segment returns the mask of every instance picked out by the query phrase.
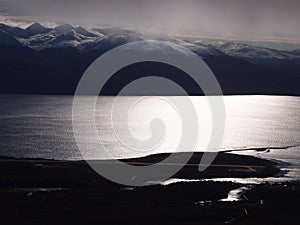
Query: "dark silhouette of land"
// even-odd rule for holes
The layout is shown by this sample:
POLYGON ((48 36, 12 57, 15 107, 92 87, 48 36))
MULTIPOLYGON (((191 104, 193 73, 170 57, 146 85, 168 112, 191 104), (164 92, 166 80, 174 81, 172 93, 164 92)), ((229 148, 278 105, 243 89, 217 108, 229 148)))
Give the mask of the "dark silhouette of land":
MULTIPOLYGON (((79 81, 85 71, 94 60, 110 49, 92 50, 85 52, 81 52, 74 48, 51 48, 38 51, 22 46, 0 46, 0 65, 1 69, 0 82, 0 93, 37 94, 74 94, 79 81)), ((218 56, 207 56, 204 60, 214 73, 225 95, 250 95, 254 94, 277 95, 300 95, 300 73, 299 69, 300 59, 275 60, 248 61, 227 55, 220 55, 218 56)), ((101 92, 102 95, 116 95, 121 89, 125 85, 138 78, 149 76, 158 76, 167 78, 174 81, 184 88, 191 95, 203 95, 202 91, 187 74, 176 68, 166 64, 151 62, 145 62, 131 65, 120 70, 112 77, 101 92)), ((149 92, 128 93, 131 95, 178 95, 178 93, 168 92, 164 89, 160 94, 157 90, 153 93, 149 92)), ((208 94, 213 95, 216 94, 213 90, 208 94)))
MULTIPOLYGON (((278 184, 274 185, 262 184, 254 187, 242 196, 243 201, 237 202, 220 202, 219 200, 227 197, 229 191, 238 188, 238 184, 227 182, 215 182, 211 181, 176 183, 165 186, 159 185, 153 185, 141 187, 129 187, 110 182, 96 173, 83 161, 62 161, 38 159, 25 159, 3 158, 0 161, 0 197, 1 223, 6 225, 13 224, 111 224, 260 224, 298 224, 300 196, 300 185, 295 183, 278 184)), ((248 156, 241 156, 230 154, 219 154, 211 167, 203 173, 198 173, 198 162, 203 154, 197 152, 191 159, 173 178, 197 179, 219 177, 265 177, 274 176, 279 172, 275 163, 268 161, 248 156)), ((124 160, 131 164, 146 165, 159 161, 165 158, 168 154, 162 154, 141 158, 124 160)))

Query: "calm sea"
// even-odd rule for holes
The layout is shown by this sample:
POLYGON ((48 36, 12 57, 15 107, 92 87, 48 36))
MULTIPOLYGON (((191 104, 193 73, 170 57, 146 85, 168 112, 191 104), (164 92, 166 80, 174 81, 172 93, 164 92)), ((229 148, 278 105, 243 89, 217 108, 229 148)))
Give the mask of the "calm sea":
MULTIPOLYGON (((72 120, 72 96, 18 95, 0 95, 0 156, 73 160, 82 159, 81 154, 77 147, 73 133, 72 120)), ((300 126, 300 97, 270 96, 225 96, 224 100, 226 109, 226 126, 222 144, 216 149, 208 149, 212 151, 218 150, 264 148, 270 148, 265 152, 247 151, 240 154, 253 154, 260 157, 274 159, 284 162, 292 163, 297 174, 300 167, 300 152, 299 148, 300 126)), ((128 121, 111 122, 111 106, 114 101, 114 97, 100 97, 94 110, 96 115, 96 125, 99 137, 112 156, 120 158, 135 157, 156 153, 173 151, 180 139, 180 117, 174 108, 160 97, 120 97, 120 102, 125 105, 136 101, 135 107, 128 115, 128 121), (166 131, 167 137, 161 145, 150 151, 131 151, 118 140, 116 133, 121 132, 126 125, 137 139, 145 140, 151 136, 150 122, 154 118, 161 118, 166 124, 166 131)), ((197 146, 198 151, 203 150, 201 141, 208 140, 211 127, 211 115, 205 97, 192 97, 199 119, 199 125, 202 135, 197 146)), ((100 141, 88 136, 83 140, 88 145, 94 146, 100 141)), ((90 158, 104 158, 99 152, 91 152, 90 158)), ((88 110, 83 103, 82 110, 88 110)), ((182 151, 189 151, 189 149, 182 149, 182 151)))

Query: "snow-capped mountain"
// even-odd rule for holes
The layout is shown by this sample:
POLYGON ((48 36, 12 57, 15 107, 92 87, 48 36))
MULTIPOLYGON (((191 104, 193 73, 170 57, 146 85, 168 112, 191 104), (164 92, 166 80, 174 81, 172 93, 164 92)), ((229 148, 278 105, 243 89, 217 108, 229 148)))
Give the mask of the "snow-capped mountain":
POLYGON ((17 27, 12 27, 4 24, 0 24, 0 44, 5 45, 23 45, 38 51, 49 48, 62 48, 71 47, 76 48, 82 52, 87 52, 95 50, 108 50, 127 43, 144 40, 159 40, 172 42, 180 45, 192 51, 203 58, 214 56, 229 56, 248 61, 267 60, 288 60, 300 57, 299 50, 291 51, 285 51, 268 48, 253 46, 247 44, 219 41, 215 41, 208 44, 204 44, 199 41, 191 41, 182 39, 147 33, 135 30, 119 28, 85 28, 81 26, 75 26, 68 24, 59 25, 53 28, 48 28, 38 23, 35 23, 24 29, 17 27))
POLYGON ((35 23, 31 25, 27 28, 26 28, 24 32, 25 36, 26 37, 30 37, 37 34, 41 34, 49 32, 52 29, 48 28, 47 28, 38 23, 35 23))
MULTIPOLYGON (((0 63, 1 67, 0 86, 0 92, 18 93, 73 94, 81 76, 91 63, 106 51, 124 44, 144 40, 155 40, 166 41, 166 45, 158 45, 153 41, 146 44, 139 42, 139 47, 144 51, 151 51, 158 48, 163 52, 171 54, 175 51, 192 56, 191 51, 201 57, 213 71, 225 94, 294 94, 300 96, 299 83, 300 50, 288 51, 280 50, 226 41, 197 40, 193 38, 182 38, 150 33, 131 29, 117 28, 90 28, 65 24, 51 28, 35 23, 25 29, 0 24, 0 63)), ((168 79, 173 77, 176 82, 183 83, 190 94, 202 94, 186 76, 179 70, 161 65, 146 62, 135 67, 129 67, 119 72, 125 74, 116 79, 117 85, 108 86, 107 90, 102 93, 109 95, 118 93, 118 85, 124 84, 128 78, 135 79, 137 74, 145 74, 149 76, 153 74, 160 74, 168 79)))
POLYGON ((121 45, 126 44, 132 42, 139 41, 147 39, 146 38, 137 34, 122 32, 123 33, 118 33, 100 37, 95 40, 96 41, 85 43, 87 42, 83 42, 80 46, 80 50, 81 49, 84 51, 96 50, 105 49, 111 49, 121 45))
POLYGON ((215 56, 219 56, 226 55, 221 51, 212 46, 201 44, 203 43, 193 43, 186 41, 180 41, 180 40, 176 42, 176 43, 183 46, 192 51, 198 55, 203 56, 201 57, 215 56))
POLYGON ((75 27, 69 24, 65 24, 55 27, 54 29, 58 34, 65 33, 73 31, 77 33, 86 37, 95 37, 102 36, 91 31, 89 31, 84 28, 80 26, 75 27))
POLYGON ((228 55, 238 58, 249 60, 262 60, 275 59, 280 60, 297 58, 299 57, 292 52, 267 48, 248 45, 247 44, 243 44, 230 42, 224 42, 220 41, 222 42, 213 42, 208 46, 212 46, 218 49, 228 55))
POLYGON ((1 31, 6 33, 11 36, 20 38, 21 37, 25 37, 25 30, 21 28, 17 27, 12 27, 5 24, 0 24, 0 29, 1 31))
MULTIPOLYGON (((23 43, 24 45, 37 50, 40 50, 48 48, 57 48, 72 47, 76 47, 82 44, 86 44, 87 42, 91 42, 95 41, 99 37, 102 35, 90 32, 85 29, 81 27, 75 27, 66 23, 65 25, 58 26, 52 29, 48 29, 45 33, 45 28, 42 32, 34 34, 27 38, 19 37, 19 41, 23 43)), ((41 24, 39 27, 42 28, 41 24)))

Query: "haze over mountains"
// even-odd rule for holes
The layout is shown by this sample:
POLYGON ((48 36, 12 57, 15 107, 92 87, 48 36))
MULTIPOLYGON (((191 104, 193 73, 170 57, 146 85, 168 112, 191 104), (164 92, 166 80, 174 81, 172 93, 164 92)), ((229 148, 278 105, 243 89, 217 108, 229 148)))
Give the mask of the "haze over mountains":
MULTIPOLYGON (((90 64, 99 56, 112 48, 131 42, 152 39, 172 42, 185 47, 197 54, 208 64, 215 74, 225 94, 265 94, 300 95, 300 50, 288 51, 254 46, 226 41, 213 41, 207 44, 197 40, 177 38, 147 33, 141 31, 119 28, 88 28, 66 24, 51 28, 45 27, 38 23, 34 23, 26 29, 0 24, 0 61, 1 69, 0 82, 1 93, 8 93, 72 94, 75 90, 79 79, 90 64)), ((141 73, 145 76, 162 75, 183 85, 190 94, 201 94, 201 90, 180 70, 167 65, 149 62, 131 66, 123 69, 116 74, 105 88, 102 94, 116 94, 123 85, 137 78, 141 73), (126 80, 119 78, 120 73, 126 74, 126 80)), ((158 93, 143 93, 147 94, 160 94, 158 93)))

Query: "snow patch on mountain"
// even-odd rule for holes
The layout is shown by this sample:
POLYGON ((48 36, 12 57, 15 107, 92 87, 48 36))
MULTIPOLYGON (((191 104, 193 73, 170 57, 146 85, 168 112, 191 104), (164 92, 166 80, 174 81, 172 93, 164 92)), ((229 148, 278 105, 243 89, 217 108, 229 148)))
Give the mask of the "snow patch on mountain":
POLYGON ((212 46, 208 46, 203 44, 199 42, 193 43, 186 41, 180 41, 180 40, 176 42, 176 43, 183 46, 192 51, 198 55, 204 58, 211 56, 219 56, 226 55, 221 51, 212 46))
POLYGON ((64 24, 66 25, 61 25, 49 30, 48 32, 34 35, 28 38, 22 38, 19 40, 27 46, 39 50, 47 48, 55 48, 72 47, 76 47, 82 44, 95 41, 100 35, 97 35, 81 27, 74 27, 68 24, 64 24))
POLYGON ((134 46, 134 48, 140 49, 145 52, 155 52, 158 50, 164 54, 166 55, 179 54, 177 53, 183 54, 187 56, 191 56, 193 57, 196 55, 195 54, 186 48, 177 44, 170 42, 165 42, 153 40, 149 40, 145 42, 138 42, 134 43, 134 45, 129 45, 125 46, 125 49, 129 49, 129 50, 134 46))
POLYGON ((252 60, 262 60, 275 59, 279 60, 288 59, 298 58, 299 57, 292 53, 291 52, 273 49, 261 47, 253 46, 245 44, 236 43, 230 42, 226 42, 226 43, 218 41, 219 42, 213 42, 208 46, 212 46, 222 51, 228 55, 238 58, 252 60))
POLYGON ((125 44, 132 42, 139 41, 147 39, 141 35, 135 33, 123 31, 120 33, 115 33, 107 36, 101 37, 96 40, 93 42, 87 43, 89 44, 84 43, 79 47, 85 51, 96 50, 104 49, 105 50, 114 48, 119 46, 125 44))

